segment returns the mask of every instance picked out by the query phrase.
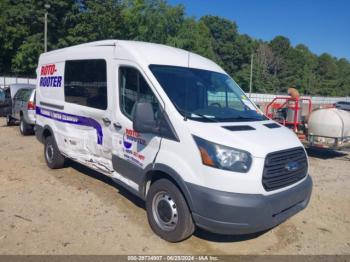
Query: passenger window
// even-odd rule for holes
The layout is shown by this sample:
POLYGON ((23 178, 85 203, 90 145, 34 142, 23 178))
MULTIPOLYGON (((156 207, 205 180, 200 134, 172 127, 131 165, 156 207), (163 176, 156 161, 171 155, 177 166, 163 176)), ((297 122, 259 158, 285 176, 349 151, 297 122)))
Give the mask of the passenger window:
POLYGON ((66 61, 65 66, 64 88, 65 94, 65 101, 71 103, 103 110, 107 109, 107 80, 106 61, 102 59, 97 59, 95 60, 74 60, 66 61))
POLYGON ((153 107, 155 120, 157 118, 159 110, 159 104, 155 96, 140 72, 136 69, 131 67, 120 67, 119 72, 119 84, 120 104, 120 108, 123 113, 130 119, 132 119, 133 112, 136 102, 150 102, 153 107))
POLYGON ((211 84, 208 91, 208 106, 216 106, 221 108, 228 107, 232 108, 236 110, 241 111, 243 110, 241 99, 238 94, 231 89, 227 88, 227 84, 224 82, 219 78, 214 75, 211 80, 210 82, 211 84))

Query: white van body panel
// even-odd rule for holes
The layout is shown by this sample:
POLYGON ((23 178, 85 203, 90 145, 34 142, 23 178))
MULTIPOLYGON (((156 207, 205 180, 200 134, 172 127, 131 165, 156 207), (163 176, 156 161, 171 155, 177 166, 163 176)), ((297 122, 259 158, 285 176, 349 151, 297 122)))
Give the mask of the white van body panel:
POLYGON ((135 41, 124 41, 120 40, 116 43, 117 47, 115 50, 115 58, 136 61, 141 65, 145 67, 152 64, 161 65, 168 65, 170 64, 174 66, 198 68, 218 72, 225 73, 223 69, 210 60, 196 54, 176 48, 158 44, 147 43, 135 41))
MULTIPOLYGON (((189 150, 184 150, 183 145, 166 140, 162 141, 162 148, 157 157, 157 162, 180 168, 182 174, 186 174, 186 181, 194 184, 229 192, 270 195, 287 189, 295 185, 284 188, 268 192, 263 188, 261 181, 265 158, 268 153, 301 146, 300 141, 295 138, 295 134, 286 128, 281 132, 274 129, 269 129, 262 125, 273 121, 255 122, 240 122, 239 125, 250 125, 257 129, 258 132, 262 130, 266 139, 258 140, 255 131, 248 132, 246 131, 236 132, 236 134, 231 134, 234 133, 221 127, 224 126, 230 126, 230 123, 204 123, 188 120, 185 123, 186 128, 184 134, 180 137, 189 150), (216 143, 240 149, 244 148, 249 152, 254 152, 252 168, 246 173, 239 173, 231 171, 222 170, 203 165, 196 145, 191 135, 186 138, 186 134, 192 134, 198 136, 216 143), (178 156, 179 151, 184 152, 178 156), (293 142, 286 143, 288 140, 293 142), (212 127, 208 128, 209 124, 212 127), (194 148, 194 150, 189 149, 194 148)), ((231 125, 237 125, 237 123, 231 123, 231 125)))
POLYGON ((192 134, 219 144, 239 149, 243 149, 251 153, 254 157, 265 158, 268 153, 301 146, 303 146, 293 131, 283 126, 279 128, 273 129, 268 128, 262 124, 273 123, 269 120, 266 121, 230 123, 206 123, 190 120, 185 122, 192 134), (231 131, 224 128, 226 126, 234 126, 247 125, 252 127, 256 130, 248 131, 231 131))
MULTIPOLYGON (((141 134, 133 130, 133 124, 131 120, 121 112, 119 102, 114 104, 114 108, 118 109, 113 112, 113 116, 114 122, 119 123, 124 127, 119 130, 114 130, 112 137, 113 145, 123 145, 121 146, 114 146, 112 152, 114 155, 132 162, 140 168, 145 168, 154 162, 160 147, 160 137, 153 134, 141 134), (128 143, 131 147, 126 147, 128 143)), ((116 75, 115 78, 119 80, 119 68, 124 67, 128 67, 136 69, 140 72, 147 83, 152 90, 159 101, 162 101, 155 90, 152 88, 152 84, 143 70, 138 64, 129 60, 114 59, 114 66, 116 75)), ((116 101, 120 101, 119 92, 117 92, 117 88, 115 88, 116 101)))
POLYGON ((54 131, 58 147, 63 154, 79 162, 89 163, 89 165, 96 165, 101 169, 110 172, 113 170, 110 162, 105 160, 111 158, 112 150, 112 145, 111 136, 107 134, 110 132, 111 127, 103 127, 102 119, 107 116, 111 116, 111 110, 115 95, 111 90, 108 90, 108 103, 109 107, 104 111, 88 107, 83 107, 79 105, 64 102, 64 61, 78 59, 104 59, 107 64, 107 86, 110 87, 115 83, 115 73, 112 66, 113 61, 111 58, 113 52, 112 48, 104 49, 100 47, 93 47, 85 49, 75 48, 74 52, 69 52, 69 49, 64 49, 47 53, 40 56, 39 62, 39 66, 37 71, 39 76, 61 77, 61 87, 50 87, 42 86, 38 80, 37 93, 37 104, 42 111, 42 115, 39 114, 37 121, 38 125, 49 125, 54 131), (83 117, 85 121, 92 121, 104 131, 103 143, 98 143, 98 130, 87 125, 66 123, 66 121, 78 121, 78 117, 83 117), (41 74, 42 67, 50 65, 55 65, 55 71, 51 74, 41 74), (45 109, 41 107, 46 104, 64 108, 64 115, 59 114, 60 109, 45 109), (64 116, 69 119, 60 119, 64 116))
MULTIPOLYGON (((98 121, 103 128, 103 132, 110 135, 104 135, 103 147, 96 143, 97 139, 96 129, 82 125, 71 125, 51 119, 38 117, 37 121, 39 125, 47 124, 54 129, 59 149, 66 155, 72 158, 97 165, 109 172, 114 173, 110 160, 113 153, 121 157, 124 153, 123 148, 112 146, 118 144, 122 144, 124 133, 116 133, 111 126, 107 128, 103 126, 102 119, 106 114, 113 120, 117 121, 121 119, 128 123, 128 128, 132 129, 132 122, 118 111, 112 110, 117 107, 116 101, 119 101, 119 94, 112 87, 117 86, 118 72, 118 66, 128 65, 136 68, 142 72, 150 87, 164 107, 172 123, 182 123, 181 125, 175 124, 174 128, 181 141, 188 141, 184 143, 163 140, 162 148, 157 156, 157 163, 176 166, 179 173, 184 174, 183 179, 188 182, 229 192, 238 192, 270 194, 263 189, 261 182, 263 159, 268 153, 285 149, 302 146, 294 133, 287 128, 269 129, 263 126, 263 122, 215 123, 204 123, 191 120, 183 121, 183 117, 179 114, 149 69, 151 64, 190 67, 225 73, 220 67, 210 60, 193 53, 179 49, 162 45, 134 41, 112 40, 106 40, 70 47, 40 55, 38 71, 39 75, 41 66, 56 64, 56 70, 53 75, 60 75, 64 84, 64 61, 78 59, 105 59, 107 63, 108 108, 105 112, 65 102, 63 83, 61 88, 49 89, 38 86, 38 100, 44 100, 48 103, 64 106, 64 111, 68 113, 72 112, 76 115, 82 115, 98 121), (254 163, 250 171, 246 174, 236 173, 212 168, 202 165, 199 153, 193 139, 189 134, 195 135, 216 143, 251 152, 254 158, 254 163), (224 129, 223 126, 247 124, 257 129, 251 132, 234 132, 224 129), (183 144, 188 144, 192 152, 184 151, 183 144), (178 151, 184 152, 179 156, 178 151)), ((148 135, 149 145, 141 150, 144 157, 149 147, 153 153, 159 146, 159 139, 153 136, 148 135)), ((141 165, 146 166, 155 160, 150 158, 141 165)))
MULTIPOLYGON (((150 65, 161 65, 199 69, 215 72, 227 75, 223 69, 209 59, 187 51, 163 45, 132 41, 114 40, 106 40, 79 45, 46 53, 40 56, 37 72, 38 78, 36 100, 37 107, 36 111, 37 135, 39 140, 44 141, 44 131, 50 130, 54 136, 58 149, 64 156, 109 176, 127 186, 144 199, 149 189, 149 175, 166 173, 169 169, 171 177, 178 183, 186 197, 192 211, 194 219, 199 226, 218 232, 239 228, 238 232, 254 232, 274 226, 306 206, 310 197, 312 182, 308 175, 293 184, 269 191, 263 186, 263 173, 266 167, 266 159, 269 154, 296 148, 305 152, 301 143, 295 134, 285 127, 269 128, 263 124, 275 123, 271 120, 261 121, 233 122, 201 122, 185 118, 178 111, 150 69, 150 65), (168 120, 175 138, 169 138, 149 133, 139 133, 133 130, 133 121, 121 111, 120 82, 120 71, 124 68, 134 68, 149 87, 168 120), (103 59, 106 63, 107 109, 99 109, 65 101, 65 68, 69 60, 91 60, 103 59), (248 172, 235 172, 208 166, 203 164, 199 148, 195 141, 194 136, 210 142, 248 152, 252 158, 252 163, 248 172), (252 127, 247 131, 230 131, 224 127, 241 125, 252 127), (234 213, 240 216, 246 213, 249 223, 231 219, 234 213), (254 220, 251 212, 262 212, 268 209, 262 220, 254 220), (292 209, 286 214, 280 215, 293 205, 292 209), (213 217, 212 214, 222 214, 222 218, 213 217), (271 218, 272 215, 281 217, 279 219, 271 218), (214 230, 213 224, 221 229, 214 230), (162 166, 168 169, 156 169, 162 166)), ((259 111, 243 94, 244 104, 251 109, 259 111)))

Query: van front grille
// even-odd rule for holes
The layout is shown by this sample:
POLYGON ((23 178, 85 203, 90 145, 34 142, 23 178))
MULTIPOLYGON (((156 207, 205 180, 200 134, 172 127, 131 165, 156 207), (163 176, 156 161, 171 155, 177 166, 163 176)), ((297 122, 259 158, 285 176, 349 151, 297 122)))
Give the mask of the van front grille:
POLYGON ((269 153, 266 158, 264 168, 262 180, 262 184, 266 191, 270 191, 285 187, 292 184, 297 182, 303 178, 307 175, 308 166, 307 161, 307 157, 303 148, 299 147, 296 148, 269 153))

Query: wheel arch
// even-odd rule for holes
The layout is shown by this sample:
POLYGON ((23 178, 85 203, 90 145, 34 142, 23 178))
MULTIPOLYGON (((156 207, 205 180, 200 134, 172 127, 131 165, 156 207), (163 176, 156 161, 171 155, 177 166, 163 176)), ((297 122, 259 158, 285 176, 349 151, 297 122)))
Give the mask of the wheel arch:
POLYGON ((191 196, 191 195, 185 182, 179 174, 172 168, 166 165, 162 164, 155 164, 154 166, 146 168, 146 172, 144 178, 143 183, 142 183, 140 192, 143 198, 146 198, 151 184, 160 179, 164 178, 170 180, 180 191, 183 195, 187 203, 190 210, 192 211, 193 209, 193 202, 191 196))
POLYGON ((43 142, 47 137, 52 136, 54 137, 54 135, 53 131, 50 126, 46 125, 47 126, 44 126, 42 134, 42 136, 43 142))
POLYGON ((49 125, 46 125, 43 127, 39 125, 36 125, 35 128, 35 134, 38 140, 42 143, 44 143, 46 138, 50 136, 52 136, 57 144, 57 142, 55 138, 54 133, 52 129, 49 125))

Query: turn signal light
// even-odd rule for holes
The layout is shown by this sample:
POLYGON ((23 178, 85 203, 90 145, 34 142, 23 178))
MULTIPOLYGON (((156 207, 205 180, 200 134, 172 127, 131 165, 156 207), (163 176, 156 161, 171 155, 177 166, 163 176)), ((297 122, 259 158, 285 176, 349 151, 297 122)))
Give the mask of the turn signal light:
POLYGON ((201 147, 199 147, 200 152, 203 164, 209 165, 210 166, 214 166, 214 162, 205 148, 201 147))

